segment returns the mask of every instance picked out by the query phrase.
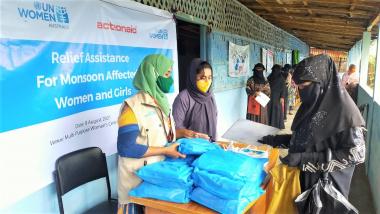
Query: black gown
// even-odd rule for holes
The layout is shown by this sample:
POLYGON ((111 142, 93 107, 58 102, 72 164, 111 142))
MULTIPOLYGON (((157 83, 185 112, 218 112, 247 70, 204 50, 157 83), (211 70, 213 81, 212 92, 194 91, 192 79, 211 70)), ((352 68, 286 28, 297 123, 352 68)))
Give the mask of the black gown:
MULTIPOLYGON (((304 151, 298 151, 299 152, 303 152, 299 160, 299 163, 288 163, 291 165, 295 165, 301 168, 302 171, 300 175, 301 186, 302 192, 312 187, 322 176, 322 172, 327 171, 335 187, 347 198, 349 193, 350 185, 355 166, 356 165, 365 161, 365 141, 362 127, 353 127, 338 133, 316 145, 311 146, 310 148, 306 147, 304 151), (332 152, 332 161, 326 164, 326 152, 327 148, 331 148, 332 152)), ((294 142, 295 134, 293 134, 289 147, 289 153, 296 152, 298 148, 292 148, 296 142, 294 142)))
POLYGON ((320 179, 323 173, 327 172, 333 185, 346 197, 348 196, 353 172, 356 165, 365 161, 365 148, 364 127, 365 123, 357 107, 341 84, 333 60, 328 55, 320 55, 311 57, 305 59, 298 64, 293 74, 293 81, 297 84, 301 84, 308 80, 311 84, 300 89, 301 105, 298 110, 292 124, 292 135, 265 136, 262 141, 275 147, 280 146, 289 148, 287 156, 281 159, 282 163, 292 167, 297 167, 301 169, 300 178, 300 182, 302 191, 309 189, 320 179), (328 149, 332 150, 332 160, 328 161, 326 155, 328 149))
POLYGON ((328 55, 320 55, 311 57, 305 59, 298 64, 293 75, 293 79, 296 84, 301 84, 305 81, 313 82, 307 87, 302 89, 301 104, 294 119, 292 126, 292 135, 288 145, 289 149, 288 156, 282 159, 282 162, 290 166, 299 167, 301 170, 300 179, 301 187, 303 191, 312 187, 321 177, 323 172, 328 172, 330 178, 333 184, 344 196, 348 196, 350 187, 351 179, 356 165, 365 161, 365 148, 364 127, 365 123, 357 107, 341 84, 333 60, 328 55), (326 152, 330 148, 332 152, 332 160, 327 162, 326 152))
POLYGON ((291 158, 283 160, 290 166, 299 167, 301 171, 300 176, 300 183, 302 192, 312 187, 321 178, 324 171, 329 171, 329 177, 333 184, 346 198, 348 197, 352 176, 356 165, 365 161, 365 146, 364 129, 361 127, 353 127, 338 133, 335 135, 323 141, 319 144, 306 149, 303 151, 299 151, 299 147, 296 146, 297 142, 296 138, 300 138, 295 133, 292 135, 276 135, 271 145, 275 147, 281 146, 289 148, 289 154, 298 154, 303 153, 300 155, 292 155, 291 158), (326 164, 326 152, 327 148, 332 148, 332 161, 326 164))
POLYGON ((286 128, 285 127, 284 122, 284 114, 283 107, 280 101, 281 98, 285 98, 286 87, 284 77, 283 79, 282 75, 278 75, 272 79, 268 78, 270 83, 271 91, 270 101, 268 104, 268 125, 282 129, 286 128))

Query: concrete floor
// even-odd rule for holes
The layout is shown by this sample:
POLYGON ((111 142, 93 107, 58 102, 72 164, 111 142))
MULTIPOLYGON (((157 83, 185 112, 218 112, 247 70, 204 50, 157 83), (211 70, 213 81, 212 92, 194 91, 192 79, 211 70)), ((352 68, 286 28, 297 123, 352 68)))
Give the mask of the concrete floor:
MULTIPOLYGON (((369 184, 368 179, 365 173, 365 164, 361 164, 356 167, 352 180, 350 192, 349 197, 349 201, 358 209, 360 214, 376 214, 374 207, 371 191, 369 184)), ((296 111, 292 111, 293 115, 287 115, 287 119, 285 122, 285 129, 281 130, 280 134, 291 134, 291 125, 295 115, 296 111)))

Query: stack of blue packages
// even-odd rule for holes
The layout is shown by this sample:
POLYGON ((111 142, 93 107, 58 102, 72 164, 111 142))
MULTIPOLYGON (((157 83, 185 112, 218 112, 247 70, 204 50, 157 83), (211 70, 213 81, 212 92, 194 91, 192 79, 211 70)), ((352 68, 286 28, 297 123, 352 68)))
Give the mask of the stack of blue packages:
POLYGON ((221 149, 220 146, 205 139, 201 138, 192 138, 190 139, 186 138, 182 138, 176 141, 179 143, 178 151, 183 154, 190 155, 200 155, 208 151, 219 149, 221 149))
POLYGON ((186 155, 186 157, 184 158, 178 158, 166 157, 165 161, 170 162, 180 162, 188 164, 190 166, 191 166, 193 162, 198 156, 194 155, 186 155))
POLYGON ((188 203, 190 200, 190 193, 193 188, 193 181, 191 178, 193 167, 189 166, 186 161, 163 161, 155 163, 146 166, 137 171, 137 176, 141 178, 143 182, 135 188, 130 191, 129 194, 131 196, 157 199, 179 203, 188 203))
POLYGON ((264 165, 268 160, 268 158, 253 158, 249 156, 229 151, 219 150, 212 150, 201 155, 198 159, 193 162, 194 169, 193 176, 194 183, 197 187, 191 194, 191 199, 201 204, 221 213, 242 213, 247 205, 254 200, 256 200, 264 191, 259 187, 266 175, 264 169, 264 165))
MULTIPOLYGON (((199 138, 188 139, 183 137, 176 142, 179 143, 178 151, 183 154, 186 154, 186 158, 173 158, 167 157, 165 161, 159 162, 145 166, 135 173, 144 181, 140 185, 130 191, 129 194, 131 196, 147 198, 151 198, 174 202, 181 203, 188 203, 190 200, 190 194, 193 188, 193 182, 192 177, 193 169, 192 164, 199 156, 207 152, 217 150, 223 151, 217 144, 212 143, 207 140, 199 138)), ((201 177, 197 177, 201 181, 201 177)))

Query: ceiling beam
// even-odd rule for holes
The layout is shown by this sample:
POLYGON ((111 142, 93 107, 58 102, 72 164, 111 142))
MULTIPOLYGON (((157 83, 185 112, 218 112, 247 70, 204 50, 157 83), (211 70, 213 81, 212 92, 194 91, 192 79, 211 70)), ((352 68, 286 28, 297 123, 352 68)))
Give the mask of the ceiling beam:
POLYGON ((307 40, 305 37, 303 41, 310 42, 320 42, 327 43, 333 45, 351 45, 355 43, 355 41, 351 42, 347 42, 334 39, 329 39, 313 38, 308 38, 307 40))
POLYGON ((330 29, 314 28, 310 28, 310 26, 296 26, 282 25, 280 26, 284 29, 295 30, 304 30, 312 32, 327 33, 331 34, 344 35, 358 36, 362 36, 362 31, 359 32, 347 31, 342 30, 338 29, 330 29))
MULTIPOLYGON (((291 12, 297 13, 298 12, 307 12, 309 8, 310 9, 315 13, 320 14, 333 14, 331 13, 349 15, 346 13, 350 12, 347 9, 319 7, 317 7, 309 5, 308 7, 302 6, 286 6, 290 13, 291 12)), ((260 3, 260 5, 258 5, 246 4, 247 7, 255 11, 263 8, 267 10, 270 9, 272 13, 273 12, 276 11, 283 10, 283 6, 273 6, 266 4, 264 4, 264 5, 260 3)), ((351 11, 353 17, 354 16, 359 15, 364 16, 368 16, 369 11, 363 10, 353 10, 355 11, 351 11)), ((263 2, 260 0, 255 0, 258 2, 263 2)))
POLYGON ((297 28, 299 25, 310 26, 311 28, 316 27, 328 29, 330 28, 335 29, 340 29, 346 31, 350 31, 361 32, 365 31, 365 27, 359 26, 344 26, 336 24, 330 24, 314 22, 307 22, 291 20, 278 19, 272 20, 277 23, 282 23, 285 25, 291 26, 297 28))
POLYGON ((322 31, 318 31, 318 29, 293 29, 291 33, 297 32, 304 33, 309 33, 317 35, 324 35, 339 36, 343 36, 353 38, 360 38, 362 37, 362 33, 354 34, 342 34, 342 32, 322 31))
MULTIPOLYGON (((315 13, 311 16, 320 17, 332 17, 349 18, 355 20, 367 20, 368 18, 368 13, 364 15, 359 15, 355 14, 354 17, 348 17, 350 16, 346 13, 337 13, 321 14, 315 13)), ((307 11, 300 11, 302 10, 296 11, 290 11, 288 8, 288 12, 289 11, 287 15, 296 16, 305 16, 309 15, 307 11)), ((258 15, 270 15, 274 16, 275 15, 271 12, 264 11, 260 8, 261 9, 257 9, 251 8, 249 7, 252 11, 258 15)), ((278 15, 281 15, 281 13, 277 11, 278 15)))
POLYGON ((345 50, 345 51, 349 50, 352 46, 353 45, 337 45, 327 44, 322 42, 318 42, 312 41, 311 42, 307 42, 310 46, 320 48, 326 49, 341 50, 345 50))
POLYGON ((261 7, 270 12, 273 12, 273 10, 267 6, 265 2, 262 0, 256 0, 257 4, 258 2, 260 6, 261 7))
MULTIPOLYGON (((296 18, 305 19, 309 19, 314 18, 312 19, 327 20, 338 20, 346 22, 348 19, 349 21, 350 22, 362 22, 363 24, 367 24, 368 22, 368 16, 365 18, 351 18, 349 19, 337 16, 325 15, 321 16, 316 14, 311 16, 306 14, 307 13, 302 14, 298 13, 291 13, 287 14, 276 14, 277 17, 286 17, 290 15, 291 15, 296 18)), ((264 17, 273 17, 273 14, 264 12, 255 12, 256 14, 261 16, 264 17)))
POLYGON ((356 3, 355 5, 356 1, 357 0, 353 0, 351 1, 351 5, 349 9, 351 11, 353 11, 355 9, 356 3))
MULTIPOLYGON (((307 21, 312 22, 324 23, 328 24, 347 25, 356 26, 360 27, 367 26, 368 21, 367 20, 363 21, 355 21, 357 20, 349 21, 345 20, 347 19, 339 18, 322 18, 311 16, 292 16, 294 20, 303 22, 307 21)), ((277 15, 277 17, 275 18, 271 15, 261 15, 264 19, 269 20, 278 20, 276 18, 286 19, 290 16, 286 14, 282 14, 284 15, 277 15)))
POLYGON ((294 31, 293 33, 298 36, 305 37, 313 38, 328 39, 333 39, 348 42, 353 42, 357 40, 357 37, 349 37, 337 35, 325 34, 318 33, 312 32, 306 32, 298 31, 294 31))
POLYGON ((365 29, 365 24, 361 22, 349 22, 348 25, 346 21, 339 21, 327 20, 310 18, 300 19, 299 17, 295 17, 291 20, 287 18, 284 18, 286 19, 280 17, 276 18, 272 17, 265 17, 263 18, 273 23, 277 22, 299 24, 306 24, 318 26, 327 27, 336 27, 334 26, 341 27, 345 27, 345 29, 358 29, 362 31, 366 30, 365 29))
POLYGON ((339 34, 324 33, 311 31, 294 30, 292 32, 295 34, 299 34, 313 36, 325 37, 324 36, 336 37, 344 39, 352 39, 354 40, 358 37, 354 36, 350 36, 339 34))
MULTIPOLYGON (((283 0, 281 1, 287 5, 301 6, 300 5, 308 6, 310 4, 314 4, 312 5, 318 4, 334 6, 349 7, 351 7, 352 3, 350 1, 346 0, 331 0, 333 1, 327 0, 311 0, 313 1, 307 0, 299 0, 285 1, 283 0)), ((360 0, 355 3, 355 7, 358 7, 367 8, 371 10, 380 6, 380 1, 378 0, 368 0, 366 1, 360 0)), ((251 4, 255 1, 251 0, 238 0, 242 3, 246 5, 251 4)), ((265 3, 268 5, 276 4, 278 2, 275 0, 265 0, 265 3)))
POLYGON ((367 27, 367 31, 371 31, 374 25, 375 26, 380 20, 380 12, 372 18, 369 22, 367 27))
POLYGON ((336 37, 321 37, 313 35, 297 34, 293 34, 300 38, 304 38, 306 41, 310 39, 319 40, 329 42, 336 42, 338 44, 351 44, 355 42, 357 40, 355 39, 340 39, 336 37))

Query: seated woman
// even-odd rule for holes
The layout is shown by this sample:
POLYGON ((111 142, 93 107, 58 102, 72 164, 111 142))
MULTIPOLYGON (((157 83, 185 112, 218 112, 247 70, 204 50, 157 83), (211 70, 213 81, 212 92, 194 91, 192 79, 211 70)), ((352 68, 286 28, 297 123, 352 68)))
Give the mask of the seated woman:
POLYGON ((297 85, 302 103, 295 116, 292 126, 292 135, 265 136, 262 141, 267 144, 274 146, 280 146, 289 148, 287 156, 280 161, 292 167, 299 167, 301 171, 300 182, 302 191, 309 189, 321 178, 323 172, 328 172, 333 185, 346 197, 348 196, 352 176, 356 165, 364 162, 365 156, 364 121, 358 109, 350 96, 340 83, 333 60, 328 55, 320 55, 307 58, 300 62, 295 69, 293 76, 293 80, 297 85), (326 153, 329 148, 332 150, 332 161, 326 161, 326 153))
POLYGON ((188 138, 202 138, 216 140, 217 116, 217 109, 215 100, 211 89, 212 79, 212 68, 210 64, 200 59, 193 59, 188 73, 187 88, 180 92, 173 104, 173 116, 175 121, 177 138, 187 137, 188 138))
POLYGON ((170 106, 164 93, 168 92, 173 82, 171 75, 171 69, 173 61, 162 55, 149 55, 142 61, 134 78, 133 83, 136 89, 140 89, 138 93, 123 102, 120 115, 118 120, 119 126, 117 144, 117 148, 119 157, 118 162, 118 196, 119 208, 118 212, 125 213, 142 213, 135 204, 128 204, 128 194, 130 190, 138 185, 142 180, 135 175, 136 171, 145 165, 160 161, 164 159, 165 155, 176 158, 185 156, 177 151, 178 144, 165 147, 166 143, 175 141, 175 134, 173 130, 174 125, 170 115, 170 106))

